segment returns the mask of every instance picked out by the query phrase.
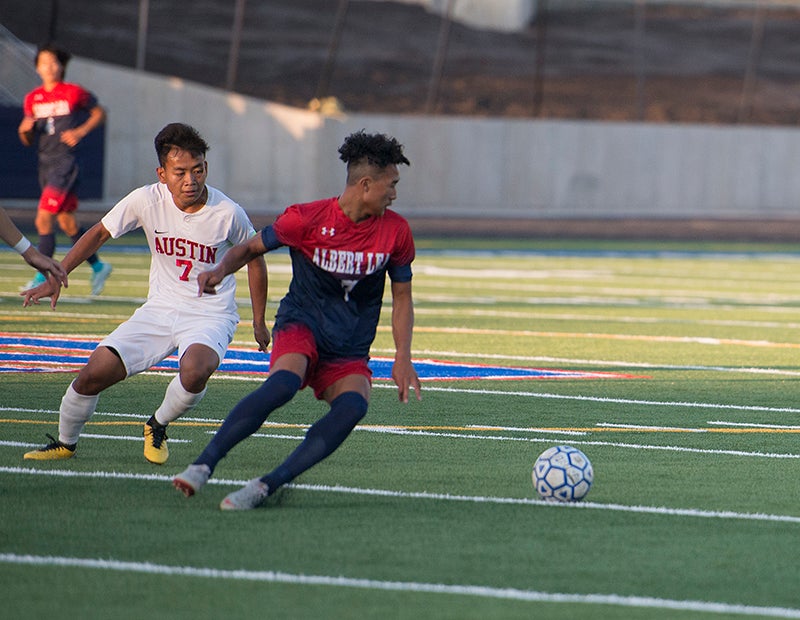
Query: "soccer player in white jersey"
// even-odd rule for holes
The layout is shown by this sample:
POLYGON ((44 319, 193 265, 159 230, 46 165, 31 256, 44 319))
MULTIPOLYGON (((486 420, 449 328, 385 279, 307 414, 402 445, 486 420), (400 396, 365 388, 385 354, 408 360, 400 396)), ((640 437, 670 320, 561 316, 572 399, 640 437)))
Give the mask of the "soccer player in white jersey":
MULTIPOLYGON (((72 247, 61 263, 69 273, 109 239, 142 228, 152 253, 147 300, 133 315, 102 340, 66 391, 60 406, 58 438, 40 449, 25 453, 24 459, 45 460, 65 459, 74 456, 81 431, 94 412, 100 392, 126 378, 141 373, 178 350, 179 374, 169 383, 162 403, 144 426, 144 456, 148 461, 162 465, 168 457, 166 426, 199 403, 206 391, 206 383, 223 358, 239 321, 235 300, 235 277, 231 275, 217 287, 217 294, 198 297, 198 273, 215 267, 230 248, 256 235, 244 210, 221 192, 207 185, 206 143, 194 128, 178 122, 166 126, 155 138, 158 183, 140 187, 121 200, 72 247)), ((265 321, 267 274, 263 256, 247 262, 255 339, 261 351, 266 351, 271 337, 265 321)), ((47 296, 56 301, 61 290, 57 282, 49 281, 23 293, 25 306, 47 296)))

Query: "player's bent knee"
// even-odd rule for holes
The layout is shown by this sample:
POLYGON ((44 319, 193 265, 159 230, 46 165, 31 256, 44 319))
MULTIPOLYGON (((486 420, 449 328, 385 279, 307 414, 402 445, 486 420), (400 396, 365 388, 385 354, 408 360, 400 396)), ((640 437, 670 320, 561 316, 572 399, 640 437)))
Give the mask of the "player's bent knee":
POLYGON ((78 393, 85 396, 91 396, 96 395, 111 386, 125 378, 124 374, 120 376, 116 374, 108 373, 98 373, 81 371, 73 382, 73 389, 78 393))
POLYGON ((182 367, 179 373, 181 385, 187 392, 198 393, 205 389, 208 381, 216 367, 209 369, 198 369, 194 368, 185 370, 182 367))
POLYGON ((127 374, 124 364, 115 349, 103 346, 99 346, 91 355, 88 362, 79 372, 73 383, 75 391, 84 395, 95 395, 114 384, 126 378, 127 374))
POLYGON ((179 374, 182 386, 188 391, 193 392, 198 392, 203 390, 212 374, 217 370, 220 360, 216 352, 208 346, 200 344, 193 344, 186 351, 180 360, 179 369, 179 374))

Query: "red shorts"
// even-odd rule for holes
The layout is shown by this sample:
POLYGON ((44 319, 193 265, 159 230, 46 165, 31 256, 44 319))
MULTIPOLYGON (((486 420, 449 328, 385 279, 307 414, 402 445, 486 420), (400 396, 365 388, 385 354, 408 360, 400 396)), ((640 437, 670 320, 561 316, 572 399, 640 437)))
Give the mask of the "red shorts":
POLYGON ((299 323, 289 325, 279 330, 274 333, 270 358, 271 363, 283 355, 289 353, 298 353, 307 357, 309 361, 307 372, 302 384, 301 389, 307 386, 312 387, 316 398, 321 400, 326 389, 338 380, 351 375, 364 375, 371 382, 372 372, 368 365, 368 358, 342 358, 320 361, 315 339, 310 329, 304 325, 299 323))
POLYGON ((44 188, 40 197, 38 208, 45 211, 55 214, 63 212, 68 213, 74 212, 78 206, 78 200, 75 193, 68 191, 60 190, 47 184, 44 188))

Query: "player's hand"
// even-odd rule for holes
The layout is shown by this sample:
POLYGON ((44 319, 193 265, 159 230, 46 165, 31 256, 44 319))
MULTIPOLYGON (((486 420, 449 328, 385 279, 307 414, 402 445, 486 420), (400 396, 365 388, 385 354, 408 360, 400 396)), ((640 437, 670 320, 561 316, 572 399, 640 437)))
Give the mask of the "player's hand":
POLYGON ((254 336, 256 341, 259 345, 259 351, 263 352, 267 352, 270 343, 271 337, 269 329, 264 324, 258 325, 254 325, 254 336))
POLYGON ((215 273, 215 269, 199 273, 197 278, 198 284, 198 297, 201 297, 204 293, 209 294, 216 294, 216 286, 221 282, 222 278, 215 273))
POLYGON ((23 303, 23 307, 27 307, 33 304, 39 304, 40 299, 49 297, 51 300, 50 304, 51 309, 55 310, 57 302, 60 295, 61 285, 52 275, 48 275, 47 279, 45 282, 34 288, 23 291, 19 294, 24 297, 23 303))
POLYGON ((410 361, 403 361, 395 359, 392 369, 392 378, 398 387, 398 392, 399 400, 404 403, 408 403, 410 390, 412 388, 414 389, 417 401, 421 400, 421 384, 415 369, 410 361))
POLYGON ((59 262, 40 253, 32 247, 21 255, 27 263, 41 272, 44 276, 52 275, 63 287, 68 287, 68 280, 67 273, 59 262))
POLYGON ((70 147, 75 147, 82 139, 84 135, 76 129, 63 130, 60 136, 60 141, 70 147))

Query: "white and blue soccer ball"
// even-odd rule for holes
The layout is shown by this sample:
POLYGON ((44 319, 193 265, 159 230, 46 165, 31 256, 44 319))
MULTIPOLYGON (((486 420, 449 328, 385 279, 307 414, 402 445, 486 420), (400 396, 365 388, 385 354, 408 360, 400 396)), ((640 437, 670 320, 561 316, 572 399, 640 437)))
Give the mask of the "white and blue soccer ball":
POLYGON ((585 454, 576 448, 564 445, 550 447, 538 457, 533 466, 532 475, 533 484, 536 491, 541 498, 548 501, 570 502, 582 500, 590 490, 594 479, 593 467, 585 454))

